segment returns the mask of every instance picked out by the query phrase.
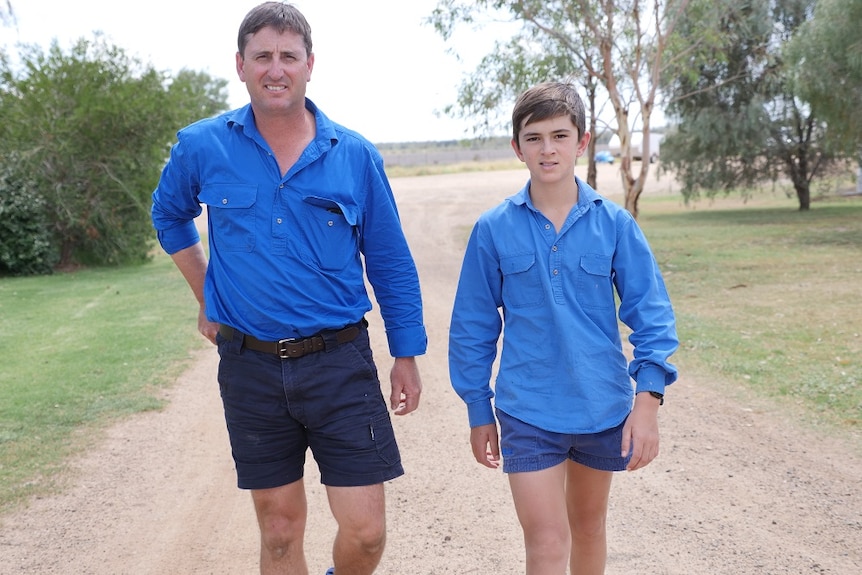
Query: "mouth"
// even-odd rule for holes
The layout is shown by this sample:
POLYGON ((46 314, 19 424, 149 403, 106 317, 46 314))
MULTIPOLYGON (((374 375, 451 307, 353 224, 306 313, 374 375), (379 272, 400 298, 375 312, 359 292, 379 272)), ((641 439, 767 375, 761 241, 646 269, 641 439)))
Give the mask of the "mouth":
POLYGON ((282 85, 266 85, 264 86, 265 90, 272 92, 279 92, 287 90, 286 86, 282 85))

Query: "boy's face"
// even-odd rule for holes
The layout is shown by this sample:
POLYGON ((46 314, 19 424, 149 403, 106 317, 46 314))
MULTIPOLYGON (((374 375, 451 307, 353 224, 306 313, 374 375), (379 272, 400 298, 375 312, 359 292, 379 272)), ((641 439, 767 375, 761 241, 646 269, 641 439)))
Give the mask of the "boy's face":
POLYGON ((580 137, 577 128, 572 122, 569 114, 537 121, 528 121, 522 128, 517 142, 513 140, 512 145, 517 157, 526 164, 531 174, 531 179, 547 183, 552 183, 566 179, 571 180, 574 176, 574 170, 578 157, 585 153, 590 137, 589 132, 580 137))

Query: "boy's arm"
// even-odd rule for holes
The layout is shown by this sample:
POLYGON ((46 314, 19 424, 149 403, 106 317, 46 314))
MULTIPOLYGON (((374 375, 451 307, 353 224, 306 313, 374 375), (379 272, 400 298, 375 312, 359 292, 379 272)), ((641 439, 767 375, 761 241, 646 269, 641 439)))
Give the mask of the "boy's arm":
POLYGON ((664 395, 665 387, 677 380, 677 368, 668 361, 670 357, 677 349, 679 344, 672 305, 657 263, 644 235, 634 220, 626 212, 618 226, 617 248, 614 258, 615 287, 620 297, 619 317, 632 331, 629 340, 633 347, 633 359, 629 366, 629 373, 636 383, 636 393, 655 392, 664 395))
POLYGON ((493 395, 490 385, 492 367, 497 351, 497 342, 502 329, 502 319, 499 312, 502 285, 497 265, 494 259, 492 242, 480 232, 481 227, 478 222, 472 231, 465 253, 454 303, 449 332, 449 368, 451 385, 467 406, 470 428, 496 423, 491 403, 493 395))

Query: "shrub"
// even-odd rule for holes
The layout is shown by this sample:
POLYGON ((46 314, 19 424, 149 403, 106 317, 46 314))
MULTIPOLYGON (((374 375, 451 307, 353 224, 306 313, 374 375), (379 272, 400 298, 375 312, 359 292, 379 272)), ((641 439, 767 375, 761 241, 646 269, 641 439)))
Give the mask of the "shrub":
POLYGON ((51 273, 59 258, 58 252, 52 240, 45 198, 35 189, 34 183, 16 171, 12 164, 0 165, 0 274, 11 275, 34 275, 51 273))

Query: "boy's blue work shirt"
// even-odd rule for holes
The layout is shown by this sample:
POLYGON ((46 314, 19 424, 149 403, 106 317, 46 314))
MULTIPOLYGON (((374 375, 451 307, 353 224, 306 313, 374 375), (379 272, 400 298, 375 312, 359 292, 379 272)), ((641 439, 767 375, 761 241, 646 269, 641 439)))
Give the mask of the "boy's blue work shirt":
POLYGON ((677 371, 667 360, 678 346, 674 316, 660 271, 643 233, 628 211, 600 196, 590 187, 578 179, 578 200, 558 234, 552 223, 531 205, 528 183, 520 192, 479 216, 467 245, 451 320, 449 354, 452 387, 467 404, 470 427, 493 423, 492 397, 498 409, 520 420, 549 431, 574 434, 596 433, 619 425, 631 411, 634 392, 630 376, 636 380, 636 390, 664 392, 664 387, 676 380, 677 371), (633 331, 629 339, 634 348, 634 358, 629 366, 622 350, 614 289, 620 297, 619 318, 633 331), (493 391, 490 382, 500 331, 504 330, 499 369, 493 391))
POLYGON ((363 137, 329 120, 309 99, 305 106, 315 114, 316 136, 284 177, 273 153, 257 129, 250 105, 191 125, 179 131, 159 184, 153 194, 153 220, 161 247, 171 255, 200 241, 194 220, 207 207, 209 238, 209 262, 204 293, 207 318, 267 341, 308 336, 359 321, 372 307, 365 285, 365 272, 374 290, 386 328, 390 352, 395 357, 422 355, 427 345, 417 271, 401 227, 398 212, 379 152, 363 137))

